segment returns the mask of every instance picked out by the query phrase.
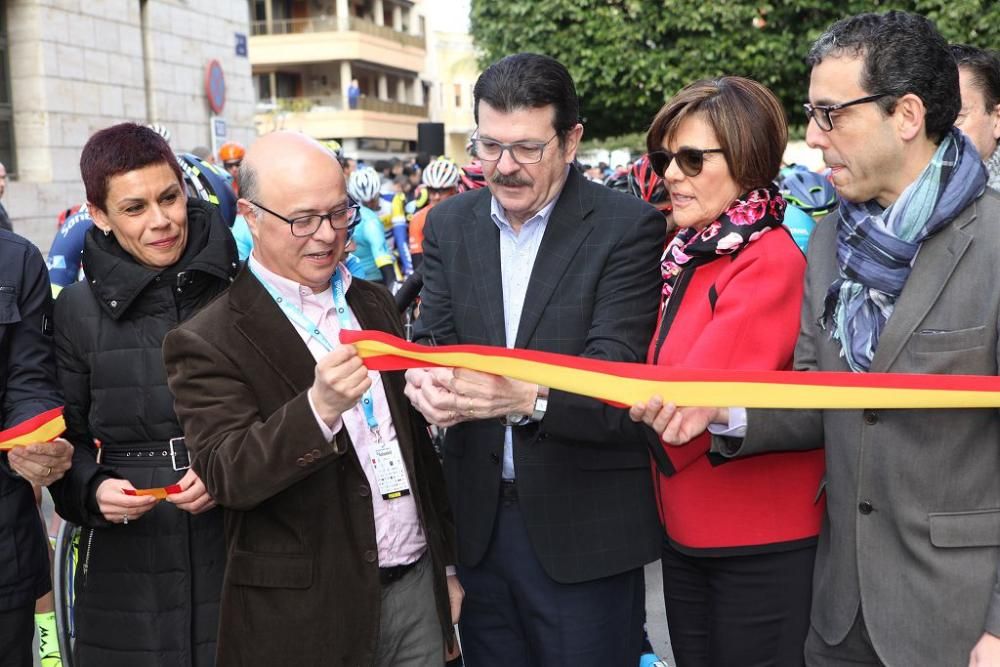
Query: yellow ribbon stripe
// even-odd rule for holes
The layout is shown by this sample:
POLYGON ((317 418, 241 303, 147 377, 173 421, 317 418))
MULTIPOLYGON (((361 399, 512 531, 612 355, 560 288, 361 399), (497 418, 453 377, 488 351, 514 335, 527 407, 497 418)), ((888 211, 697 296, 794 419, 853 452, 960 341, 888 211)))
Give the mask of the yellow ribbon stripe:
POLYGON ((939 379, 942 386, 962 380, 961 376, 916 376, 875 374, 823 373, 823 377, 840 376, 850 379, 851 386, 837 386, 835 382, 820 385, 800 382, 806 376, 818 377, 819 374, 795 372, 768 373, 781 378, 779 382, 711 381, 677 381, 642 379, 577 368, 571 366, 515 357, 520 353, 530 357, 530 352, 497 348, 502 354, 493 355, 484 347, 482 352, 452 351, 447 347, 414 349, 404 343, 397 345, 387 342, 391 337, 369 332, 352 332, 344 341, 354 344, 363 359, 370 359, 379 370, 394 370, 405 365, 392 361, 378 365, 378 358, 387 356, 406 359, 419 365, 462 368, 500 375, 601 400, 609 403, 629 406, 660 395, 665 401, 687 406, 813 409, 911 408, 1000 408, 1000 382, 993 383, 993 389, 919 388, 872 386, 852 386, 860 382, 899 377, 901 384, 906 384, 906 378, 919 378, 926 384, 928 378, 939 379))

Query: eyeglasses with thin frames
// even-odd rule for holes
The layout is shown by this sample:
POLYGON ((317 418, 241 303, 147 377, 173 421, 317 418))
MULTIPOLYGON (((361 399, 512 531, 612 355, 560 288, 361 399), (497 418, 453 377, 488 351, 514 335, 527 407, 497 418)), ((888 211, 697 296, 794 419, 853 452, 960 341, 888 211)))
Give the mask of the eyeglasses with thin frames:
POLYGON ((316 233, 324 220, 327 220, 335 231, 351 231, 360 221, 360 205, 349 198, 347 206, 322 214, 314 214, 296 217, 290 219, 266 207, 255 201, 250 200, 251 204, 272 215, 288 224, 292 235, 296 237, 307 237, 316 233))
POLYGON ((824 131, 829 132, 833 130, 833 122, 832 113, 851 106, 873 102, 890 95, 886 94, 875 94, 832 105, 814 105, 806 102, 803 106, 808 120, 814 120, 819 128, 824 131))
POLYGON ((491 162, 499 161, 506 150, 514 161, 523 165, 541 162, 545 147, 558 136, 558 132, 544 142, 538 142, 520 141, 507 144, 488 139, 476 137, 472 139, 473 154, 481 160, 491 162))
POLYGON ((723 149, 719 148, 702 149, 690 148, 683 148, 675 152, 664 150, 649 152, 648 157, 650 165, 655 173, 661 178, 665 178, 665 173, 671 162, 675 160, 682 173, 689 177, 697 177, 703 169, 705 154, 716 153, 723 153, 723 149))

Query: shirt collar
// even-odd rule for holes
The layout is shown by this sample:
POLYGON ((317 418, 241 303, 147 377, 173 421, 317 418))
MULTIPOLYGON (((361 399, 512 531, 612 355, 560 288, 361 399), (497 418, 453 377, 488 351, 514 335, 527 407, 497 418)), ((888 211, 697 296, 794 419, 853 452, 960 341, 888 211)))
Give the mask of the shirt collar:
MULTIPOLYGON (((570 170, 571 166, 567 164, 564 174, 563 186, 550 201, 545 204, 538 212, 523 223, 526 225, 536 220, 547 223, 563 189, 570 170)), ((496 225, 500 228, 511 226, 504 210, 502 206, 496 198, 491 193, 491 217, 496 225)))
MULTIPOLYGON (((254 272, 265 280, 285 298, 290 300, 294 303, 301 303, 303 298, 314 295, 311 287, 299 284, 295 281, 282 276, 271 271, 265 267, 257 260, 253 251, 247 260, 254 272)), ((340 273, 345 294, 350 287, 352 277, 342 262, 337 264, 336 270, 340 273)), ((329 293, 325 291, 321 294, 329 293)))

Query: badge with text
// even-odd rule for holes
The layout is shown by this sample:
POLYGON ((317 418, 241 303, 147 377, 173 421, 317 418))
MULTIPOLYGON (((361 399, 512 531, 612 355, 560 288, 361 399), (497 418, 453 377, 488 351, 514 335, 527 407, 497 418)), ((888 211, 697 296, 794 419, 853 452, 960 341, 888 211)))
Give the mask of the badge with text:
POLYGON ((370 449, 372 466, 374 470, 379 491, 384 499, 390 500, 409 495, 410 487, 407 473, 398 443, 394 441, 388 442, 376 435, 370 449))

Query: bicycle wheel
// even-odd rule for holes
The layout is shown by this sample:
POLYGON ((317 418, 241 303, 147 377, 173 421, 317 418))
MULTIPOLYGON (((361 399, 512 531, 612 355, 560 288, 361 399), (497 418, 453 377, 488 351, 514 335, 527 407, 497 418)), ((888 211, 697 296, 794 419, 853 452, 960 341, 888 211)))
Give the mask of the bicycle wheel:
POLYGON ((60 528, 56 540, 54 558, 55 570, 53 578, 53 590, 57 632, 63 667, 73 667, 73 643, 75 634, 73 623, 74 584, 80 531, 80 527, 65 521, 60 528))

